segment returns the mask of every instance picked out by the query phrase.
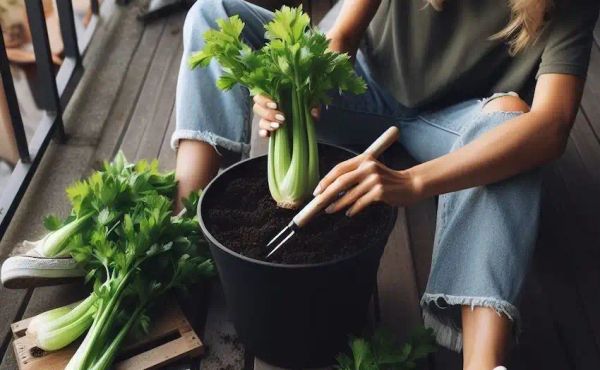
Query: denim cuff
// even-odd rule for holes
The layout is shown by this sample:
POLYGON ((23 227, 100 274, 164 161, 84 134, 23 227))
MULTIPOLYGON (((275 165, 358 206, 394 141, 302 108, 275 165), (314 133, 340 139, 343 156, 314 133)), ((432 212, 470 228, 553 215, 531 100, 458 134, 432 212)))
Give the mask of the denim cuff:
POLYGON ((421 306, 423 310, 423 315, 424 325, 429 328, 433 329, 438 344, 453 351, 458 352, 462 350, 463 345, 461 323, 457 322, 450 309, 457 306, 470 306, 473 310, 476 306, 490 308, 496 311, 497 315, 503 315, 516 324, 513 331, 516 342, 520 329, 521 321, 518 309, 512 304, 504 300, 493 297, 483 297, 457 296, 442 294, 435 294, 425 293, 421 300, 421 306))
POLYGON ((179 141, 183 139, 200 141, 205 142, 213 146, 218 151, 217 147, 221 147, 227 150, 246 155, 249 154, 250 149, 250 145, 245 143, 233 141, 224 137, 220 136, 208 131, 202 131, 182 129, 178 129, 173 134, 170 142, 172 149, 177 150, 179 145, 179 141))

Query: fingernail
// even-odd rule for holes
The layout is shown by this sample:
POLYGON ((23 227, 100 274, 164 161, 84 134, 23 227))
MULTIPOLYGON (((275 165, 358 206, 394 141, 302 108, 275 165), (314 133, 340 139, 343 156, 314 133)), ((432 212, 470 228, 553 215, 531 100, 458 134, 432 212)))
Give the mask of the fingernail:
POLYGON ((277 109, 277 104, 273 102, 267 102, 266 106, 271 109, 277 109))
POLYGON ((262 137, 266 137, 267 135, 267 131, 263 129, 259 130, 259 135, 262 137))
POLYGON ((318 111, 316 108, 314 108, 311 110, 311 114, 313 117, 317 117, 319 112, 318 111))
POLYGON ((316 196, 321 193, 321 187, 322 186, 318 185, 313 192, 313 196, 316 196))
POLYGON ((278 120, 283 122, 284 120, 285 122, 285 118, 284 116, 280 114, 276 114, 275 117, 278 120))
POLYGON ((328 206, 325 210, 326 213, 331 213, 333 212, 335 207, 335 203, 332 203, 332 204, 328 206))
POLYGON ((280 125, 279 123, 275 122, 271 122, 270 127, 274 129, 278 129, 280 125))
POLYGON ((351 217, 351 210, 350 209, 346 211, 345 214, 347 217, 351 217))

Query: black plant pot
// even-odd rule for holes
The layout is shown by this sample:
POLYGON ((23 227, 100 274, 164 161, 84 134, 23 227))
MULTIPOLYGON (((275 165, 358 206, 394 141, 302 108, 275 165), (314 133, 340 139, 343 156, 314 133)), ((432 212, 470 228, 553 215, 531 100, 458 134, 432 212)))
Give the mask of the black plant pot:
MULTIPOLYGON (((396 212, 390 207, 385 237, 355 254, 330 262, 306 265, 286 265, 255 260, 241 255, 230 250, 213 237, 203 221, 207 210, 203 207, 216 189, 222 189, 226 183, 237 177, 245 166, 266 166, 266 155, 240 162, 230 167, 214 179, 205 189, 199 205, 199 216, 201 228, 208 242, 220 276, 229 312, 241 342, 245 345, 246 350, 270 364, 290 368, 316 367, 332 364, 337 353, 347 350, 349 334, 359 334, 366 322, 368 307, 375 286, 379 262, 388 236, 395 222, 396 212)), ((350 157, 354 154, 338 147, 350 157)))

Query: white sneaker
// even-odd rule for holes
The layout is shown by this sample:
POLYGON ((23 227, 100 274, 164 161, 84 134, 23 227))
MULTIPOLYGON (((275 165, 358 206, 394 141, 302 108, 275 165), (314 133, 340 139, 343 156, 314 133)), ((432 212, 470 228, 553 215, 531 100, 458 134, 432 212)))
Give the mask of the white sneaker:
POLYGON ((27 254, 10 257, 3 262, 0 272, 0 279, 3 285, 7 288, 16 289, 63 284, 77 280, 84 276, 85 272, 78 267, 76 261, 69 256, 59 257, 45 257, 38 249, 34 248, 27 252, 27 254))

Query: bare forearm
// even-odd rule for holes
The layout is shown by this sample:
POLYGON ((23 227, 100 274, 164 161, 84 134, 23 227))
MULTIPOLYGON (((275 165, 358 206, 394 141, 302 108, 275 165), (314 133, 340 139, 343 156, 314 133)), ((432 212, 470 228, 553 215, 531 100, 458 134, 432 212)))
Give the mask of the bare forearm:
POLYGON ((496 182, 537 167, 555 159, 561 155, 568 139, 568 135, 576 116, 583 89, 584 80, 575 76, 556 74, 546 74, 539 77, 532 106, 531 111, 494 128, 458 150, 436 159, 414 167, 409 170, 418 192, 424 197, 455 191, 496 182))
POLYGON ((333 37, 338 38, 349 44, 358 45, 371 20, 379 7, 381 0, 346 0, 343 5, 340 13, 333 27, 328 33, 329 37, 333 37))
POLYGON ((496 182, 539 166, 555 159, 562 153, 568 134, 570 124, 558 121, 549 114, 532 111, 509 121, 489 131, 470 143, 459 149, 446 155, 414 167, 409 170, 423 197, 432 196, 496 182))

